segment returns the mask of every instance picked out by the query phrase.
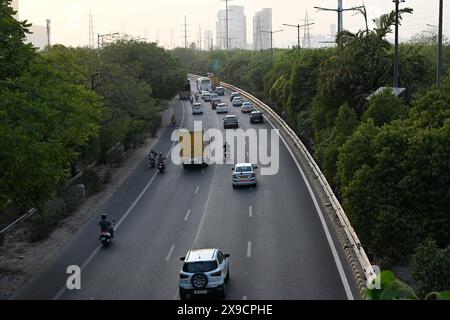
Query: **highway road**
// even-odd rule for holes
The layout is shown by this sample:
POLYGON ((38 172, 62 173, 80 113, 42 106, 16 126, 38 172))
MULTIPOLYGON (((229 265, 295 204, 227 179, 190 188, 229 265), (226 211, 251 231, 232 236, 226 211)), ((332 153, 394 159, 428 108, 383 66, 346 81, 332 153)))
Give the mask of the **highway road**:
MULTIPOLYGON (((227 299, 238 300, 352 299, 357 297, 353 276, 331 225, 312 196, 295 159, 285 144, 280 141, 280 170, 276 176, 262 176, 258 173, 258 188, 233 190, 231 183, 232 165, 214 165, 198 170, 186 170, 169 162, 166 173, 160 174, 154 169, 150 169, 145 159, 103 207, 109 218, 118 221, 115 240, 109 248, 100 248, 98 240, 98 215, 83 226, 70 242, 53 260, 23 286, 12 299, 150 299, 155 300, 178 299, 178 276, 182 263, 179 259, 191 248, 220 248, 231 255, 230 266, 230 280, 227 286, 227 299), (67 277, 66 268, 70 265, 82 266, 81 290, 67 290, 65 286, 67 277)), ((223 128, 222 121, 223 115, 217 115, 208 103, 203 103, 205 115, 192 116, 190 102, 175 100, 171 102, 179 120, 183 120, 183 127, 192 129, 194 119, 203 121, 204 128, 223 128)), ((231 106, 227 93, 224 99, 229 105, 230 113, 238 115, 241 128, 257 127, 271 129, 271 124, 250 125, 248 114, 241 114, 240 110, 231 106)), ((173 146, 171 141, 172 127, 167 127, 154 150, 168 153, 173 146)))

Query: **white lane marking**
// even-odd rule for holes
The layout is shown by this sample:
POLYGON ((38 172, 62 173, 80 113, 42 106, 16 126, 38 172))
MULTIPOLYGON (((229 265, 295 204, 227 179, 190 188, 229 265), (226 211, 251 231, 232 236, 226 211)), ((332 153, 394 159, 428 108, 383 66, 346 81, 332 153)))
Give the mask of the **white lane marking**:
POLYGON ((249 208, 249 217, 252 218, 253 216, 253 208, 251 205, 249 208))
POLYGON ((205 206, 203 212, 202 217, 195 236, 192 248, 193 248, 198 241, 199 239, 201 230, 205 220, 207 211, 209 204, 215 179, 218 166, 214 166, 214 170, 212 180, 208 194, 208 195, 205 206))
POLYGON ((196 188, 195 192, 196 196, 199 192, 200 187, 199 184, 196 188))
MULTIPOLYGON (((340 259, 331 235, 325 220, 322 212, 313 191, 311 186, 304 172, 291 149, 279 131, 278 134, 283 142, 297 166, 297 167, 301 174, 310 194, 321 222, 323 228, 333 256, 337 268, 347 296, 347 300, 354 300, 353 294, 351 289, 340 259)), ((266 119, 274 129, 276 129, 272 122, 266 117, 266 119)))
MULTIPOLYGON (((126 218, 131 212, 141 199, 145 193, 149 188, 155 179, 159 172, 155 172, 151 179, 143 190, 129 208, 124 215, 116 225, 114 230, 117 230, 126 218)), ((86 267, 97 254, 101 248, 101 245, 96 247, 96 248, 82 265, 79 270, 82 271, 86 267)), ((67 288, 66 283, 51 300, 59 300, 62 295, 63 295, 67 288)), ((185 118, 185 113, 184 104, 182 101, 182 111, 183 111, 182 115, 181 126, 183 125, 185 118)), ((169 156, 175 146, 176 142, 173 142, 171 147, 169 151, 166 156, 167 157, 169 156)))
POLYGON ((173 245, 170 250, 166 257, 165 261, 168 262, 170 259, 172 255, 175 248, 175 245, 173 245))
POLYGON ((185 217, 184 221, 188 221, 189 217, 191 213, 191 210, 189 209, 185 217))
POLYGON ((242 300, 248 300, 248 297, 247 296, 243 296, 242 300))
POLYGON ((251 256, 252 246, 252 242, 250 241, 248 241, 247 252, 247 258, 250 258, 251 256))

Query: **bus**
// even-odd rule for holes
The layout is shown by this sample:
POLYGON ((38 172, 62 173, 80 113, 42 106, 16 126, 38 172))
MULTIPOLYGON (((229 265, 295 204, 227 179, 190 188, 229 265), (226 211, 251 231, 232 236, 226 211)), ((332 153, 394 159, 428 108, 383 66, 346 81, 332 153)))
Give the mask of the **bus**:
POLYGON ((205 77, 201 77, 197 79, 197 88, 198 92, 207 91, 211 92, 212 90, 212 86, 211 81, 209 78, 205 77))

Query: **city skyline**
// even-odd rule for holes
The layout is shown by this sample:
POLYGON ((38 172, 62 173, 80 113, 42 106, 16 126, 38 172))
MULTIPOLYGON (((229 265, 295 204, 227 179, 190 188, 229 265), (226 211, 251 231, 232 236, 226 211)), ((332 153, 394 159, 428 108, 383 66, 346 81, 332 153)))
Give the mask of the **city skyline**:
MULTIPOLYGON (((163 3, 150 2, 139 0, 134 0, 135 6, 123 7, 119 1, 109 1, 99 0, 94 3, 84 0, 75 1, 71 0, 54 1, 42 0, 38 5, 35 1, 27 0, 20 0, 20 19, 26 19, 36 25, 44 25, 47 18, 52 20, 52 42, 75 46, 86 46, 89 42, 89 12, 93 11, 94 33, 125 32, 135 37, 139 37, 150 34, 148 41, 156 41, 157 30, 159 29, 159 44, 165 47, 184 46, 183 29, 184 15, 187 15, 188 31, 188 43, 197 42, 199 25, 204 30, 210 30, 216 35, 217 11, 225 9, 225 1, 193 0, 189 4, 178 0, 168 0, 163 3)), ((312 35, 322 38, 331 37, 331 25, 336 24, 337 16, 334 12, 318 12, 313 6, 337 7, 337 1, 333 0, 322 1, 316 0, 307 0, 300 3, 285 0, 273 1, 268 0, 252 1, 234 0, 229 5, 244 6, 244 14, 246 18, 246 42, 250 49, 254 49, 254 36, 253 18, 256 13, 264 8, 272 8, 273 16, 273 29, 281 29, 283 23, 296 24, 301 22, 307 10, 310 17, 315 23, 311 31, 312 35)), ((418 32, 428 29, 427 24, 437 24, 437 1, 427 3, 417 0, 407 0, 401 7, 411 7, 416 10, 413 15, 406 15, 400 30, 400 39, 408 39, 418 32)), ((391 0, 369 1, 364 2, 368 9, 370 21, 375 18, 394 9, 393 5, 391 0)), ((296 30, 289 28, 273 37, 275 47, 288 47, 296 44, 297 36, 296 30)), ((356 31, 364 27, 362 15, 346 12, 344 16, 344 26, 351 31, 356 31)), ((447 35, 450 25, 450 11, 444 7, 444 30, 447 35)), ((349 7, 361 5, 362 1, 344 0, 344 6, 349 7)))

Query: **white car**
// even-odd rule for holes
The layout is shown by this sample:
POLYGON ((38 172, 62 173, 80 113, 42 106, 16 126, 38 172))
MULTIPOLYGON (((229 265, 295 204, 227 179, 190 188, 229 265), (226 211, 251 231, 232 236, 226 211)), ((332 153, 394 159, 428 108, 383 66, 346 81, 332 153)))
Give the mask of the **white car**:
POLYGON ((203 91, 201 95, 202 100, 204 100, 206 102, 210 102, 211 100, 211 93, 207 91, 203 91))
POLYGON ((247 102, 243 102, 241 109, 241 112, 244 113, 250 113, 254 110, 253 106, 251 102, 245 101, 247 102))
POLYGON ((243 105, 243 101, 241 97, 235 97, 232 102, 233 106, 237 107, 241 107, 243 105))
POLYGON ((240 164, 236 164, 235 168, 231 169, 235 172, 233 172, 232 181, 233 188, 236 188, 238 186, 252 186, 256 187, 257 183, 255 170, 259 167, 257 167, 250 163, 242 163, 240 164))
POLYGON ((179 259, 184 262, 179 274, 179 295, 182 300, 186 299, 188 294, 199 295, 205 295, 213 293, 219 293, 220 297, 225 298, 226 292, 226 283, 229 278, 229 254, 224 254, 220 249, 201 249, 197 250, 190 250, 185 257, 179 259))
POLYGON ((220 103, 217 105, 216 112, 217 114, 224 113, 228 113, 228 106, 224 103, 220 103))
POLYGON ((203 108, 201 103, 194 103, 192 107, 192 109, 193 115, 202 114, 203 114, 203 108))

